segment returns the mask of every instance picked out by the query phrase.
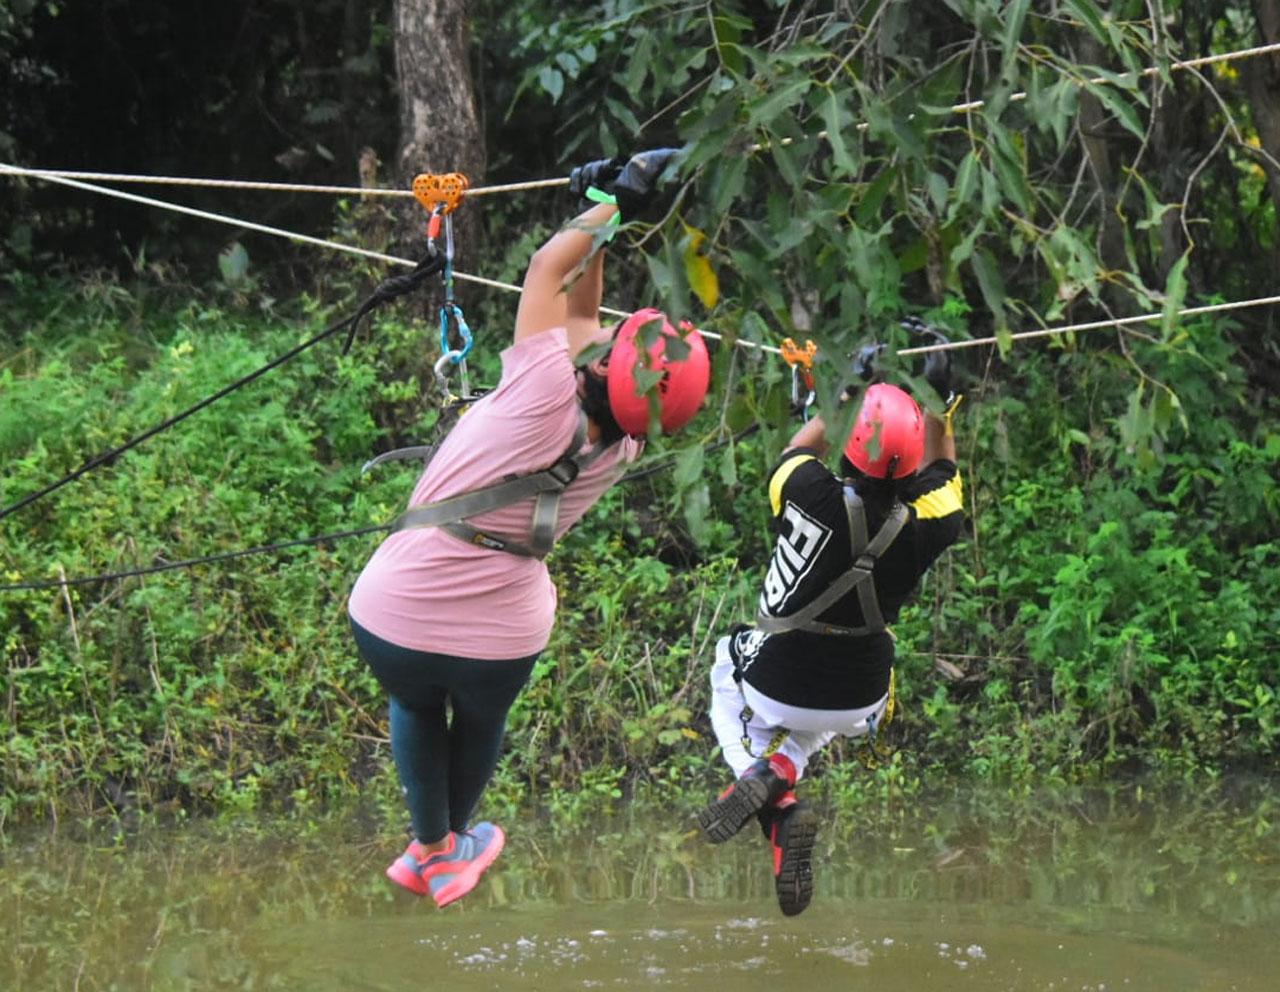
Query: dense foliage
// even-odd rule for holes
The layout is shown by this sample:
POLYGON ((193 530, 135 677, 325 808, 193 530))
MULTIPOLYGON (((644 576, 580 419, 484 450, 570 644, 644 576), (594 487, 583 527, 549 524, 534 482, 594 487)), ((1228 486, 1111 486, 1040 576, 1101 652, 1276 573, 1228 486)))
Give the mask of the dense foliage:
MULTIPOLYGON (((1027 362, 1019 388, 981 391, 960 428, 973 522, 971 539, 947 556, 898 626, 902 707, 897 757, 865 780, 856 761, 830 772, 830 783, 914 790, 927 769, 945 766, 1004 781, 1077 777, 1136 760, 1184 770, 1275 758, 1280 728, 1273 678, 1280 585, 1274 527, 1280 437, 1240 440, 1227 424, 1241 402, 1239 374, 1204 382, 1204 363, 1169 361, 1163 377, 1198 397, 1205 430, 1175 431, 1166 457, 1145 471, 1111 434, 1126 409, 1124 367, 1095 361, 1081 386, 1090 403, 1063 404, 1058 360, 1027 362)), ((26 813, 66 802, 238 807, 269 797, 335 798, 380 769, 389 792, 380 690, 353 655, 342 607, 344 592, 377 538, 363 538, 118 582, 6 594, 0 606, 5 652, 4 811, 26 813)), ((713 776, 705 678, 715 636, 749 612, 768 546, 760 487, 768 443, 753 436, 737 445, 738 472, 707 471, 706 544, 697 546, 676 510, 687 462, 614 490, 552 558, 563 601, 556 635, 517 707, 495 801, 528 798, 572 807, 654 787, 703 790, 713 776)), ((4 581, 86 575, 387 521, 402 500, 408 474, 359 481, 358 468, 391 420, 409 437, 429 435, 436 414, 419 383, 395 375, 419 348, 419 327, 389 317, 376 324, 375 344, 346 359, 319 348, 5 523, 4 581)), ((6 332, 29 342, 1 370, 0 445, 11 455, 0 495, 7 504, 112 442, 176 411, 306 336, 203 306, 148 305, 109 284, 93 292, 37 283, 16 289, 6 332)), ((1220 329, 1205 323, 1189 331, 1219 368, 1232 368, 1220 329)))
MULTIPOLYGON (((1169 70, 1170 59, 1249 44, 1248 21, 1234 5, 1171 30, 1143 4, 1010 2, 803 4, 741 0, 706 6, 609 0, 585 5, 479 5, 475 27, 494 181, 558 173, 580 159, 661 142, 688 146, 672 207, 638 248, 639 227, 618 240, 610 304, 651 298, 728 337, 716 353, 715 396, 694 433, 655 454, 671 468, 614 490, 552 557, 562 605, 556 636, 517 706, 494 801, 580 804, 655 787, 704 790, 718 775, 704 712, 711 645, 729 623, 748 617, 768 543, 760 479, 788 434, 788 375, 774 356, 730 344, 816 340, 819 405, 834 424, 850 416, 835 403, 851 351, 870 338, 908 345, 896 317, 919 312, 957 338, 996 337, 998 344, 960 352, 960 453, 970 520, 968 539, 944 557, 900 623, 898 754, 864 777, 852 749, 834 748, 824 763, 833 788, 911 790, 940 768, 1025 784, 1045 776, 1069 779, 1139 762, 1177 771, 1274 762, 1280 743, 1276 656, 1280 655, 1280 427, 1267 385, 1277 373, 1274 307, 1186 319, 1176 312, 1192 303, 1260 296, 1278 245, 1248 112, 1228 69, 1169 70), (1015 342, 1016 331, 1139 312, 1164 315, 1146 324, 1015 342), (754 423, 763 429, 734 444, 724 438, 754 423)), ((0 594, 5 729, 2 816, 83 805, 230 807, 340 795, 371 775, 391 793, 380 692, 353 655, 342 606, 345 590, 377 538, 363 538, 120 582, 0 594)), ((1 519, 3 581, 72 577, 387 521, 409 485, 405 472, 359 480, 358 467, 372 451, 429 434, 438 416, 418 312, 390 311, 345 359, 330 342, 23 512, 1 519)), ((0 338, 0 506, 5 506, 306 339, 362 290, 370 276, 327 260, 286 284, 232 256, 218 285, 181 286, 178 267, 136 264, 125 276, 44 277, 67 218, 8 200, 28 231, 10 246, 0 338)), ((542 194, 485 204, 489 243, 468 266, 507 281, 570 204, 542 194)), ((55 51, 35 44, 55 4, 8 4, 0 46, 53 66, 55 51)), ((476 372, 488 375, 511 320, 509 298, 467 297, 480 338, 476 372)), ((934 406, 938 401, 906 359, 885 368, 934 406)), ((342 203, 332 222, 343 234, 358 229, 360 206, 342 203)), ((152 172, 208 172, 183 160, 151 159, 152 172)), ((299 101, 318 100, 315 77, 297 69, 299 101)), ((166 258, 183 260, 182 240, 152 233, 166 258)), ((380 108, 380 83, 349 95, 380 108)), ((336 14, 340 4, 318 4, 297 23, 336 14)))

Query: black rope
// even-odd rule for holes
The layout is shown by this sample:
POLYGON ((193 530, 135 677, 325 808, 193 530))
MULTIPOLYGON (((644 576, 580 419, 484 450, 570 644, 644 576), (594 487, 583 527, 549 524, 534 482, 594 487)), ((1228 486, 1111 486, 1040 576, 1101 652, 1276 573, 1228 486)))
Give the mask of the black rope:
POLYGON ((334 540, 365 535, 390 529, 390 525, 375 525, 356 529, 336 532, 323 535, 270 544, 242 550, 215 554, 193 559, 171 562, 85 577, 65 579, 55 579, 0 585, 0 592, 40 590, 65 586, 77 586, 125 579, 223 561, 302 546, 319 544, 334 540))
POLYGON ((351 328, 342 354, 346 353, 353 341, 360 321, 375 307, 410 291, 430 275, 440 271, 443 261, 433 253, 420 262, 413 272, 385 280, 352 316, 338 322, 260 368, 239 379, 191 407, 169 418, 118 446, 91 458, 77 469, 39 490, 25 496, 0 510, 0 520, 54 492, 98 467, 109 464, 122 454, 155 435, 175 425, 227 395, 285 363, 304 351, 346 328, 351 328))
MULTIPOLYGON (((391 525, 371 525, 366 527, 255 547, 238 551, 221 553, 197 558, 72 579, 53 579, 0 585, 0 592, 29 591, 113 581, 288 549, 293 547, 317 544, 389 530, 391 525)), ((628 473, 619 479, 618 484, 628 483, 650 476, 673 466, 674 460, 670 459, 628 473)), ((735 443, 755 432, 761 426, 757 421, 736 434, 707 445, 705 450, 710 454, 731 442, 735 443)))

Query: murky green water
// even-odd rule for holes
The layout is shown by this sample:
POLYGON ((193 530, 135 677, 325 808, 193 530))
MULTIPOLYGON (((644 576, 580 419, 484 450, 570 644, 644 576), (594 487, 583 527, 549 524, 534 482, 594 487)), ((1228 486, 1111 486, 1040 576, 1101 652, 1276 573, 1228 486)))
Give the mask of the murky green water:
POLYGON ((956 795, 840 819, 820 835, 817 897, 805 915, 786 920, 775 907, 766 848, 755 830, 717 848, 685 833, 686 818, 662 811, 636 812, 573 831, 536 822, 510 823, 508 849, 475 893, 444 911, 393 888, 380 874, 399 843, 358 816, 286 838, 281 827, 186 825, 113 844, 47 831, 7 837, 0 851, 0 990, 389 990, 724 989, 742 992, 806 989, 1115 990, 1277 990, 1280 983, 1280 783, 1255 783, 1153 798, 1127 788, 1106 794, 1053 794, 1028 800, 956 795))

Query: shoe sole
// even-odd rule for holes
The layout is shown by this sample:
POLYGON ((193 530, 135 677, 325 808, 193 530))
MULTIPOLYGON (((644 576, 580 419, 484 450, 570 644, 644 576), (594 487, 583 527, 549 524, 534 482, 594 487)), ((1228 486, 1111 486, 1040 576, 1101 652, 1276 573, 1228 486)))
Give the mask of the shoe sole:
POLYGON ((809 905, 813 894, 812 852, 815 846, 818 823, 816 815, 810 809, 797 809, 786 824, 786 834, 781 863, 775 881, 778 901, 783 913, 788 916, 798 915, 809 905))
POLYGON ((472 891, 479 882, 480 877, 499 855, 505 845, 505 834, 500 827, 495 826, 493 839, 480 856, 468 862, 464 868, 455 875, 454 879, 435 891, 433 897, 438 907, 442 908, 472 891))
POLYGON ((386 876, 393 882, 418 896, 426 896, 429 892, 427 884, 420 876, 404 863, 403 859, 398 859, 386 869, 386 876))
POLYGON ((736 781, 728 795, 714 801, 698 814, 699 827, 712 843, 723 843, 737 834, 751 817, 766 806, 769 796, 769 787, 761 778, 747 777, 736 781))

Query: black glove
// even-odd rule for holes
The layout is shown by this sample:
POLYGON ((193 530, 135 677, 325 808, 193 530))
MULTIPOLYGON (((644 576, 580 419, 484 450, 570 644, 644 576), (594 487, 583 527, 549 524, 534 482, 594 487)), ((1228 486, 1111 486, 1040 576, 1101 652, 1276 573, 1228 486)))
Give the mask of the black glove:
POLYGON ((850 373, 856 381, 849 382, 842 388, 840 402, 847 402, 855 398, 862 386, 871 382, 878 375, 877 361, 879 356, 886 346, 882 343, 872 343, 861 347, 854 357, 850 369, 850 373))
POLYGON ((655 198, 658 181, 667 167, 679 153, 679 148, 660 148, 637 153, 627 160, 610 186, 599 187, 615 195, 623 221, 636 219, 650 206, 655 198))
MULTIPOLYGON (((931 351, 924 356, 923 377, 944 402, 949 402, 953 395, 951 376, 950 351, 931 351)), ((901 326, 920 341, 921 345, 948 344, 949 340, 945 335, 919 318, 912 316, 901 320, 901 326)))
POLYGON ((860 349, 854 359, 852 369, 854 375, 864 383, 870 382, 878 372, 877 365, 878 358, 886 346, 882 343, 874 343, 864 346, 860 349))
POLYGON ((592 201, 585 199, 587 190, 593 186, 604 192, 612 192, 612 186, 627 161, 617 157, 610 159, 596 160, 574 168, 570 173, 569 184, 569 192, 583 198, 583 209, 588 208, 593 205, 592 201))

